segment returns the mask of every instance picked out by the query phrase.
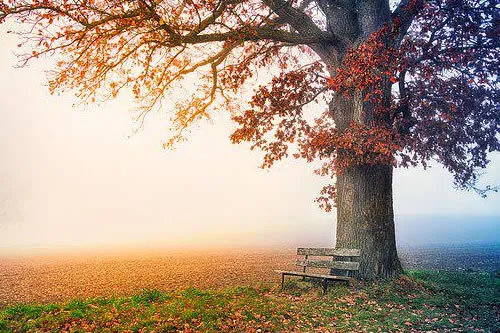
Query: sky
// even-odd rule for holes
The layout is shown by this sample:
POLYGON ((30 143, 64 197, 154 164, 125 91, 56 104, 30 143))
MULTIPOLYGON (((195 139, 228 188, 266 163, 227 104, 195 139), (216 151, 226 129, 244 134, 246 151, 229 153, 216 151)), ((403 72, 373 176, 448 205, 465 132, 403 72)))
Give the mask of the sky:
MULTIPOLYGON (((270 170, 260 170, 261 153, 249 150, 247 145, 232 145, 228 138, 233 127, 226 113, 216 113, 212 120, 194 128, 187 142, 180 145, 173 151, 163 149, 162 144, 168 137, 167 114, 162 112, 150 115, 142 131, 136 132, 137 125, 133 120, 133 102, 125 95, 102 105, 74 106, 77 101, 70 93, 51 97, 46 86, 44 70, 50 69, 52 60, 42 60, 24 68, 14 68, 17 62, 14 54, 18 41, 0 25, 0 232, 0 254, 15 251, 117 246, 185 247, 208 246, 293 246, 297 244, 328 245, 334 241, 334 213, 323 213, 313 201, 327 180, 314 175, 312 166, 302 161, 292 159, 279 163, 270 170)), ((482 229, 486 238, 500 235, 500 194, 494 193, 484 200, 472 192, 455 191, 451 176, 437 165, 429 169, 396 170, 394 178, 394 203, 397 227, 405 241, 418 243, 425 235, 417 238, 418 221, 404 216, 426 216, 425 230, 429 234, 443 233, 443 227, 432 222, 439 216, 471 217, 469 229, 458 227, 459 239, 467 239, 469 233, 482 229)), ((483 183, 500 184, 500 154, 495 154, 483 178, 483 183)), ((447 219, 455 228, 458 222, 447 219)))

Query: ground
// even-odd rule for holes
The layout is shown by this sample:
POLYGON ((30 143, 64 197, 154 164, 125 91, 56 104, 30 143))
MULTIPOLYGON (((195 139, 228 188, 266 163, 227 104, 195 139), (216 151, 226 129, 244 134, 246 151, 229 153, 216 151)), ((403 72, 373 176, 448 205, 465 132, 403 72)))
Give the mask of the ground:
POLYGON ((279 289, 280 276, 274 273, 273 269, 295 269, 295 250, 238 250, 131 252, 116 254, 77 254, 4 257, 0 259, 0 332, 251 332, 475 332, 500 332, 500 280, 498 247, 475 250, 468 246, 458 250, 426 249, 400 252, 407 274, 396 280, 374 284, 359 283, 350 289, 341 283, 331 286, 327 294, 323 297, 320 284, 288 276, 284 292, 279 289), (431 270, 440 267, 450 269, 446 271, 431 270))
POLYGON ((267 286, 259 287, 235 287, 213 290, 190 288, 169 292, 147 290, 130 297, 116 297, 79 299, 57 304, 19 304, 0 308, 0 331, 7 332, 233 332, 498 332, 500 328, 500 278, 493 273, 463 272, 411 271, 394 281, 348 288, 344 285, 332 286, 326 295, 322 295, 320 285, 295 279, 288 282, 284 291, 267 286))
POLYGON ((280 278, 273 269, 293 269, 296 258, 294 250, 253 250, 167 251, 149 251, 133 253, 129 251, 125 253, 46 255, 4 258, 0 260, 0 306, 20 302, 57 302, 77 298, 107 296, 124 296, 131 295, 145 289, 156 289, 164 291, 178 290, 190 287, 215 289, 232 286, 253 286, 276 281, 280 278))
MULTIPOLYGON (((285 250, 281 249, 199 250, 182 251, 178 250, 129 250, 118 253, 109 252, 49 255, 0 257, 0 306, 20 302, 58 302, 78 298, 108 296, 125 296, 132 295, 144 289, 153 289, 169 291, 191 287, 212 289, 235 286, 257 286, 261 284, 272 284, 279 281, 279 276, 274 273, 275 269, 296 269, 295 263, 296 257, 294 249, 285 250)), ((400 256, 405 269, 433 269, 487 271, 500 271, 500 246, 468 246, 458 247, 444 247, 408 248, 400 249, 400 256)))

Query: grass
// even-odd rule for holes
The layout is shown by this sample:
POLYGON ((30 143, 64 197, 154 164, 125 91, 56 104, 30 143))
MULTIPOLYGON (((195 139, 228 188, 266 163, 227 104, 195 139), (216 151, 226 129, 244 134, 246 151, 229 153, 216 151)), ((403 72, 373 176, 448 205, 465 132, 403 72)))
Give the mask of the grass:
POLYGON ((339 332, 466 331, 500 332, 500 277, 492 273, 468 273, 425 271, 411 271, 397 280, 359 286, 354 289, 341 285, 330 287, 326 295, 322 296, 320 284, 304 282, 299 279, 287 279, 285 291, 264 286, 259 288, 237 287, 220 290, 201 290, 194 288, 173 292, 146 290, 134 296, 123 298, 112 298, 76 299, 63 304, 18 304, 0 308, 0 332, 222 332, 339 332))

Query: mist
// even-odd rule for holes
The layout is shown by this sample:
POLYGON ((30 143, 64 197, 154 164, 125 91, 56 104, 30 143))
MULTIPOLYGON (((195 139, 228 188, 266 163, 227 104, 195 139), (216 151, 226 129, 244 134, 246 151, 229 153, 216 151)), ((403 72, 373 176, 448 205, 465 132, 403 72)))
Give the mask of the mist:
MULTIPOLYGON (((314 201, 321 189, 329 180, 313 175, 314 166, 293 158, 279 163, 270 170, 259 169, 263 154, 248 149, 248 145, 231 145, 229 136, 234 128, 227 113, 219 112, 211 119, 192 129, 187 141, 172 151, 162 149, 162 143, 169 138, 167 110, 150 114, 142 131, 133 119, 131 96, 121 95, 114 101, 86 106, 76 105, 77 100, 69 94, 51 96, 46 86, 44 70, 51 68, 50 60, 42 59, 30 67, 15 69, 16 58, 12 51, 17 43, 16 38, 2 33, 3 39, 0 48, 0 117, 0 184, 0 254, 60 250, 110 248, 290 247, 301 245, 330 246, 334 244, 335 214, 322 212, 314 201)), ((439 166, 432 165, 431 170, 413 169, 397 169, 394 176, 394 203, 398 244, 417 244, 477 241, 492 241, 499 238, 500 194, 494 193, 484 200, 472 192, 462 192, 454 190, 451 176, 439 166)), ((500 154, 492 154, 492 162, 482 180, 484 184, 500 184, 500 154)))

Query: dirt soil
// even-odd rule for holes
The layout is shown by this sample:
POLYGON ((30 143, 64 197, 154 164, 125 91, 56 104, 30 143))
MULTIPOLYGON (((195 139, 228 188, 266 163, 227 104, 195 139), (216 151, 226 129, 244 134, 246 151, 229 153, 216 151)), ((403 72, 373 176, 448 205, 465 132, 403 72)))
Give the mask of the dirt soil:
MULTIPOLYGON (((113 253, 68 253, 56 255, 0 256, 0 306, 21 302, 58 302, 76 298, 104 296, 127 296, 145 289, 173 290, 186 288, 192 286, 205 289, 213 289, 230 286, 243 286, 280 283, 280 276, 273 271, 279 269, 295 270, 296 253, 294 249, 282 250, 278 249, 260 250, 255 249, 241 250, 162 250, 148 251, 135 249, 113 253)), ((485 271, 500 271, 500 245, 476 247, 467 246, 459 247, 409 248, 398 250, 404 268, 485 271)))
POLYGON ((55 302, 78 298, 116 295, 121 296, 131 295, 143 289, 157 289, 164 290, 181 289, 191 286, 207 289, 212 289, 229 286, 248 285, 255 285, 278 282, 280 276, 272 271, 276 269, 293 269, 296 258, 295 250, 233 250, 178 252, 164 251, 163 253, 117 254, 43 255, 24 257, 0 257, 0 306, 21 302, 55 302))

